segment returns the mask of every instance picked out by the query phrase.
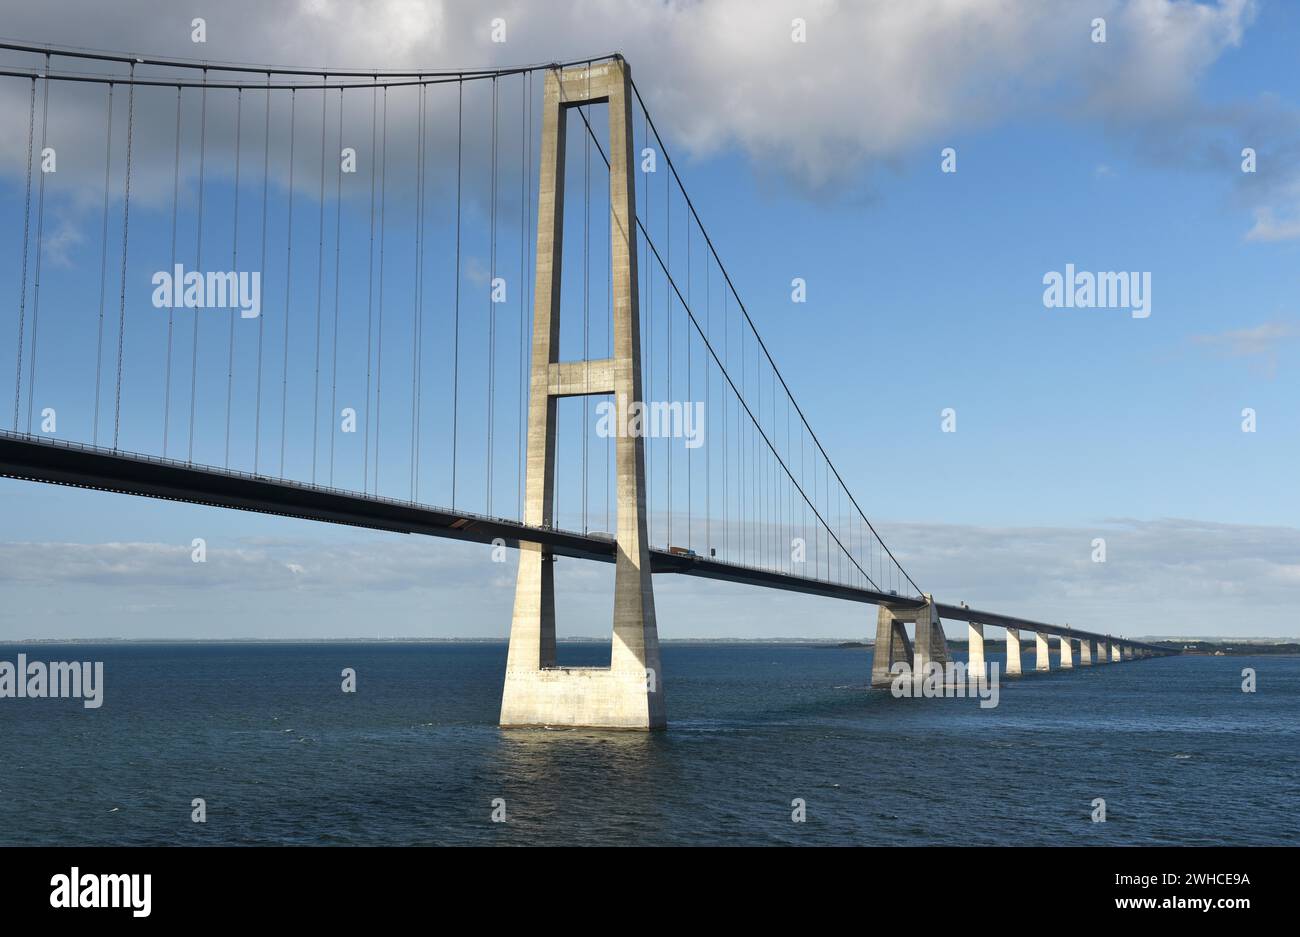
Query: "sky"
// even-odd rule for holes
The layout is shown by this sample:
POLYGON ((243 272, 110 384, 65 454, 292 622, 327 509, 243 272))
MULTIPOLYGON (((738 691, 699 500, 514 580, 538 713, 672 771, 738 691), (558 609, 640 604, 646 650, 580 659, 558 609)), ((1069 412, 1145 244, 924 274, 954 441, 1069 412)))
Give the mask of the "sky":
MULTIPOLYGON (((1300 509, 1291 495, 1300 437, 1292 371, 1300 347, 1300 76, 1291 68, 1300 12, 1292 3, 92 3, 5 4, 5 39, 219 62, 332 68, 508 66, 622 53, 738 292, 834 464, 897 558, 924 590, 943 600, 1112 634, 1294 636, 1300 594, 1300 509), (1149 317, 1122 308, 1047 308, 1044 276, 1067 269, 1150 273, 1149 317), (791 302, 792 279, 807 284, 807 302, 791 302), (206 43, 193 43, 192 18, 203 17, 206 43), (804 20, 806 42, 792 41, 792 20, 804 20)), ((0 638, 506 637, 514 591, 514 557, 495 562, 489 548, 14 481, 0 481, 0 638), (194 563, 191 542, 203 538, 207 561, 194 563)), ((260 327, 266 357, 259 468, 279 471, 280 419, 285 416, 289 476, 327 478, 312 332, 325 309, 327 359, 335 345, 343 377, 327 388, 341 404, 366 399, 367 316, 380 280, 392 392, 384 382, 380 493, 404 497, 409 490, 418 91, 390 93, 384 276, 373 278, 369 97, 349 91, 343 108, 343 143, 360 151, 360 172, 322 180, 320 92, 296 93, 292 187, 287 163, 289 115, 278 91, 267 138, 263 97, 248 91, 239 105, 239 222, 233 180, 237 111, 229 93, 211 92, 204 140, 198 91, 183 94, 176 256, 186 264, 260 260, 262 142, 268 143, 266 315, 236 322, 233 412, 245 414, 258 393, 252 369, 260 327), (337 343, 328 335, 336 245, 343 327, 337 343), (204 245, 196 220, 203 157, 204 245)), ((491 211, 490 85, 466 84, 458 134, 454 84, 427 93, 429 334, 422 336, 421 501, 447 504, 447 396, 465 406, 461 497, 486 508, 478 466, 489 361, 501 374, 494 512, 512 514, 515 502, 521 244, 531 244, 530 199, 523 198, 529 86, 503 78, 499 90, 498 210, 491 211), (452 349, 444 339, 459 286, 465 355, 463 387, 446 383, 452 349), (505 272, 496 354, 486 357, 489 270, 505 272), (461 142, 462 264, 458 276, 450 236, 461 142), (492 267, 492 218, 497 217, 497 266, 492 267)), ((48 142, 57 143, 42 240, 41 365, 33 402, 57 410, 61 437, 88 440, 92 409, 103 236, 104 87, 53 84, 48 142)), ((149 273, 170 267, 176 91, 141 92, 130 257, 122 448, 161 452, 160 373, 166 366, 166 316, 149 305, 149 273)), ((655 578, 660 636, 860 638, 875 633, 872 607, 698 580, 655 578)), ((0 108, 20 132, 0 139, 0 387, 13 386, 16 357, 29 80, 0 77, 0 108)), ((190 356, 200 400, 225 399, 228 319, 176 317, 168 453, 188 449, 190 356)), ((612 569, 570 560, 557 567, 560 635, 605 635, 612 605, 612 569)), ((370 449, 357 438, 327 433, 336 448, 336 484, 375 486, 370 449)), ((197 413, 194 460, 224 464, 224 405, 197 413)), ((246 468, 254 447, 248 420, 235 420, 232 464, 246 468)), ((578 271, 582 204, 572 202, 566 265, 578 271)), ((108 342, 113 352, 117 253, 107 253, 108 342)), ((566 323, 583 312, 582 283, 566 273, 566 323)), ((116 96, 112 169, 120 174, 126 123, 116 96)), ((121 200, 113 188, 107 243, 118 244, 121 200)), ((575 194, 584 166, 571 136, 568 183, 575 194)), ((588 273, 590 304, 604 306, 603 272, 588 273)), ((338 131, 335 99, 327 100, 326 150, 338 131)), ((601 225, 592 225, 592 255, 607 252, 601 225)), ((27 69, 39 58, 7 53, 4 62, 27 69)), ((664 192, 666 173, 646 178, 648 193, 664 192)))

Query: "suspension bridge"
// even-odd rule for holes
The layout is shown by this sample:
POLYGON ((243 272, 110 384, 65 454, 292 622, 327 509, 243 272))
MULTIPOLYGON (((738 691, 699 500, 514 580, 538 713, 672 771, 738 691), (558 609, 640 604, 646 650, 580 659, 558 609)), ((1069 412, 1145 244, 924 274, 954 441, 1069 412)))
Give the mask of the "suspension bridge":
POLYGON ((12 298, 12 324, 0 333, 0 366, 12 368, 12 417, 0 432, 0 476, 517 548, 519 565, 501 717, 502 725, 564 724, 647 729, 667 725, 651 575, 688 575, 866 603, 878 607, 872 685, 888 686, 900 664, 917 674, 949 660, 941 620, 968 622, 969 667, 984 674, 984 626, 1005 629, 1010 674, 1021 673, 1020 633, 1036 635, 1035 670, 1052 670, 1049 639, 1058 643, 1058 669, 1169 654, 1165 647, 936 601, 904 570, 848 488, 755 326, 689 195, 626 61, 619 56, 500 69, 347 70, 235 65, 0 42, 0 103, 15 146, 4 166, 1 289, 12 298), (610 668, 558 667, 555 656, 555 557, 616 564, 610 668), (74 215, 96 236, 82 239, 67 225, 74 215))

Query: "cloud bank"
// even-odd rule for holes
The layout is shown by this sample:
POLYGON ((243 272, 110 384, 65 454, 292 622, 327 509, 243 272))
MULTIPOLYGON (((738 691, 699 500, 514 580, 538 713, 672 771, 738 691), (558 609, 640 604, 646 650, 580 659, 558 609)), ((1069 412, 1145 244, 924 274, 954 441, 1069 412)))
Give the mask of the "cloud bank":
MULTIPOLYGON (((404 636, 505 638, 513 600, 515 555, 494 563, 490 547, 377 535, 334 545, 301 539, 209 543, 206 564, 194 564, 188 544, 0 542, 0 587, 14 598, 0 619, 0 639, 86 635, 206 637, 404 636)), ((944 601, 1124 635, 1219 634, 1288 636, 1300 633, 1300 528, 1213 523, 1186 519, 1112 519, 1087 528, 1014 528, 894 523, 884 532, 894 542, 910 546, 899 558, 923 587, 944 601), (1106 562, 1093 562, 1093 539, 1106 539, 1106 562)), ((864 606, 664 574, 654 584, 664 637, 785 637, 838 638, 868 635, 874 627, 874 610, 864 606)), ((598 635, 608 633, 613 567, 565 560, 557 570, 561 635, 598 635)), ((950 635, 962 636, 964 628, 949 624, 950 635)))
MULTIPOLYGON (((707 3, 654 0, 584 0, 561 4, 509 0, 490 6, 452 0, 389 0, 360 4, 346 0, 310 0, 272 4, 235 0, 216 5, 136 0, 108 5, 92 0, 58 0, 8 11, 6 33, 29 40, 211 61, 344 68, 436 68, 545 63, 619 51, 627 57, 655 115, 675 145, 696 157, 733 147, 813 188, 844 178, 869 161, 894 159, 914 147, 1014 117, 1043 114, 1137 123, 1188 105, 1204 72, 1227 50, 1239 44, 1255 10, 1249 0, 1227 0, 1206 4, 1177 0, 1099 0, 1084 8, 1067 0, 930 0, 902 3, 891 0, 711 0, 707 3), (191 42, 191 16, 206 17, 207 43, 191 42), (1094 17, 1107 20, 1107 42, 1092 42, 1094 17), (505 20, 505 42, 492 41, 492 20, 505 20), (792 42, 794 19, 804 20, 806 42, 792 42)), ((5 116, 26 124, 26 87, 10 79, 3 102, 5 116)), ((23 141, 10 134, 2 152, 11 169, 23 141)), ((8 61, 39 64, 39 57, 8 55, 8 61)))

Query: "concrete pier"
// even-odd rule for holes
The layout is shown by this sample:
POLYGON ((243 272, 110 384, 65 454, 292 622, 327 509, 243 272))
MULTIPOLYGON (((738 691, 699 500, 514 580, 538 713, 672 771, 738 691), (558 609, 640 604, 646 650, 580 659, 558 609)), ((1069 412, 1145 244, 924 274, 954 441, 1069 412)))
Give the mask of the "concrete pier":
POLYGON ((1022 661, 1020 637, 1020 633, 1017 629, 1005 628, 1007 657, 1006 676, 1020 676, 1022 672, 1022 661))
POLYGON ((889 687, 892 683, 891 667, 897 662, 906 662, 915 677, 921 677, 928 661, 946 664, 949 659, 944 631, 932 596, 926 594, 926 604, 916 609, 878 607, 877 630, 873 654, 871 681, 872 687, 889 687), (915 641, 909 642, 905 625, 910 622, 914 624, 915 641))
MULTIPOLYGON (((534 311, 527 441, 525 524, 552 528, 557 402, 562 396, 613 395, 620 427, 628 425, 628 406, 641 400, 640 339, 630 74, 626 61, 617 60, 547 72, 543 89, 534 311), (608 103, 613 358, 559 362, 566 122, 568 108, 596 102, 608 103)), ((617 544, 611 666, 605 669, 556 667, 553 557, 539 544, 522 542, 500 720, 502 726, 565 725, 648 730, 666 727, 666 721, 647 532, 644 451, 641 434, 619 434, 616 439, 617 544)))
POLYGON ((912 647, 906 631, 904 619, 895 616, 891 609, 879 605, 877 616, 877 630, 873 650, 871 685, 875 687, 890 687, 893 678, 891 667, 898 662, 905 662, 910 669, 912 662, 912 647))
POLYGON ((971 622, 968 625, 968 674, 972 674, 981 681, 986 679, 987 674, 984 647, 984 624, 971 622))
POLYGON ((1022 632, 1034 633, 1033 671, 1051 673, 1053 650, 1058 654, 1058 670, 1065 671, 1123 661, 1162 657, 1176 652, 1161 647, 1074 628, 1069 624, 1043 623, 980 612, 963 603, 956 605, 938 603, 929 594, 907 601, 925 603, 919 607, 878 605, 876 641, 872 667, 872 687, 890 687, 896 679, 890 668, 901 662, 909 664, 909 671, 920 678, 928 662, 945 663, 948 659, 941 620, 967 622, 967 672, 975 679, 988 678, 986 628, 991 624, 1005 632, 1006 665, 1002 675, 1009 678, 1021 677, 1024 671, 1022 632), (910 639, 907 624, 915 625, 910 639))

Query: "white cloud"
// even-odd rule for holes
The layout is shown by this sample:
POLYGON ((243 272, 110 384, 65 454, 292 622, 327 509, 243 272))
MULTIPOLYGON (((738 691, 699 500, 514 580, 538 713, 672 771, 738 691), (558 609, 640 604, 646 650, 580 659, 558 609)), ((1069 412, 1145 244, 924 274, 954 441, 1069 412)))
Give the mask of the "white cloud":
POLYGON ((487 575, 474 580, 481 586, 492 582, 495 572, 455 551, 411 550, 411 540, 390 541, 381 539, 373 543, 335 544, 286 540, 207 544, 205 563, 193 563, 190 546, 149 542, 101 543, 0 543, 0 582, 45 584, 76 583, 109 587, 158 586, 198 589, 235 587, 244 592, 252 591, 308 588, 331 592, 363 590, 401 590, 423 588, 435 577, 450 576, 462 581, 477 570, 487 575))
MULTIPOLYGON (((177 17, 170 5, 142 0, 111 5, 84 1, 25 6, 9 12, 5 32, 30 40, 207 60, 338 67, 455 67, 548 62, 621 51, 673 146, 698 155, 737 145, 761 164, 776 167, 813 186, 843 177, 868 160, 888 158, 943 135, 1052 107, 1061 112, 1140 120, 1190 96, 1200 76, 1226 49, 1238 44, 1254 10, 1249 0, 1195 3, 1184 0, 1099 0, 1084 11, 1068 0, 957 0, 846 2, 829 0, 713 0, 707 3, 648 0, 592 0, 568 5, 506 0, 491 8, 446 0, 390 0, 363 5, 347 0, 313 0, 290 5, 231 0, 208 16, 208 44, 196 47, 189 40, 188 17, 177 17), (1108 43, 1090 42, 1092 16, 1108 18, 1108 43), (498 15, 508 23, 508 42, 492 43, 489 24, 498 15), (807 43, 792 43, 790 22, 795 15, 807 19, 807 43)), ((26 86, 8 79, 3 111, 11 126, 26 123, 26 86)), ((100 131, 100 123, 69 116, 55 136, 100 131)), ((167 155, 165 126, 156 140, 142 140, 141 155, 167 155)), ((10 169, 17 165, 22 142, 9 134, 2 155, 10 169)), ((59 85, 61 97, 84 97, 87 109, 98 106, 98 94, 69 92, 59 85)), ((37 65, 36 58, 10 55, 7 59, 37 65)), ((441 109, 443 135, 453 111, 441 109)))
POLYGON ((1199 344, 1221 347, 1234 356, 1250 356, 1268 354, 1274 352, 1279 342, 1300 335, 1300 328, 1291 323, 1275 321, 1244 329, 1232 330, 1214 334, 1193 336, 1192 341, 1199 344))
POLYGON ((1246 240, 1268 242, 1274 241, 1291 240, 1300 237, 1300 214, 1290 216, 1278 217, 1278 212, 1271 206, 1257 207, 1254 213, 1254 224, 1246 235, 1246 240))
POLYGON ((69 269, 74 266, 72 256, 85 239, 83 235, 70 218, 62 217, 42 237, 43 260, 52 267, 69 269))
POLYGON ((1274 321, 1243 329, 1230 330, 1219 333, 1192 336, 1190 340, 1194 344, 1206 347, 1230 358, 1245 359, 1270 379, 1276 372, 1279 349, 1282 344, 1300 335, 1300 326, 1290 322, 1274 321))
POLYGON ((1300 632, 1300 619, 1294 612, 1300 588, 1291 571, 1300 552, 1300 528, 1220 523, 1186 519, 1137 520, 1123 517, 1080 528, 994 528, 949 525, 891 524, 884 532, 890 542, 907 545, 900 558, 917 580, 947 601, 965 600, 973 606, 1050 621, 1067 621, 1079 627, 1133 634, 1171 634, 1175 633, 1292 635, 1300 632), (1092 539, 1106 539, 1107 562, 1092 563, 1092 539))

